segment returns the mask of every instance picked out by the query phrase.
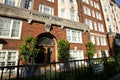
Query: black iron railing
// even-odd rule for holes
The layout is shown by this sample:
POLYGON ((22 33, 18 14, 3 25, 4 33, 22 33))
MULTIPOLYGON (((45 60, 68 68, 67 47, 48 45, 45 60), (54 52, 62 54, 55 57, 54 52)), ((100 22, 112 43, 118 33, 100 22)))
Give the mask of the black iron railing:
POLYGON ((95 59, 90 59, 78 60, 63 62, 56 62, 40 64, 35 64, 23 65, 11 66, 6 66, 0 67, 0 80, 5 80, 3 79, 10 80, 41 80, 107 80, 113 76, 120 72, 120 66, 119 61, 117 62, 113 59, 107 58, 106 60, 102 58, 99 58, 95 59))

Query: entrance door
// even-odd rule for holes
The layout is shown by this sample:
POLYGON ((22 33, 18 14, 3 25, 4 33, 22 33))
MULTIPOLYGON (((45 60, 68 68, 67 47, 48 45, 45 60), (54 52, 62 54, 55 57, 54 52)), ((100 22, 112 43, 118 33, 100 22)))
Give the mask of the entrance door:
POLYGON ((38 46, 40 50, 38 56, 36 58, 36 63, 46 63, 53 62, 55 58, 54 47, 54 43, 52 38, 46 37, 41 37, 38 42, 38 46))

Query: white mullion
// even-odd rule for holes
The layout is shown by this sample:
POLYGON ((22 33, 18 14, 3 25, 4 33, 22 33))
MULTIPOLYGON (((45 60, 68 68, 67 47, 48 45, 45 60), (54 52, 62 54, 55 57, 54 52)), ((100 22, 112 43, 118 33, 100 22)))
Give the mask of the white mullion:
POLYGON ((14 0, 15 2, 15 6, 17 6, 18 0, 14 0))
POLYGON ((12 29, 13 21, 15 20, 11 20, 10 29, 9 34, 9 38, 13 37, 12 36, 12 29))
POLYGON ((5 57, 5 66, 7 66, 8 58, 8 51, 4 51, 6 52, 5 57))
POLYGON ((19 29, 19 33, 18 37, 20 40, 21 35, 22 25, 22 21, 20 21, 19 29))

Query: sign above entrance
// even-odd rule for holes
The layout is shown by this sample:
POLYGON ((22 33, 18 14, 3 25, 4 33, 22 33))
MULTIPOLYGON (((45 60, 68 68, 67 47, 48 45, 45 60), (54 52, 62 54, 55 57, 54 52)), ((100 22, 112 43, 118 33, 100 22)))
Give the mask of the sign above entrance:
POLYGON ((65 19, 55 16, 47 15, 48 14, 43 14, 37 11, 29 10, 22 8, 11 6, 6 5, 4 4, 0 4, 0 15, 3 16, 15 18, 24 19, 24 20, 28 20, 28 24, 29 23, 32 21, 30 20, 44 23, 51 23, 49 24, 54 25, 63 26, 60 28, 62 28, 66 27, 80 30, 84 31, 88 31, 89 29, 87 25, 83 23, 79 22, 77 22, 65 19))

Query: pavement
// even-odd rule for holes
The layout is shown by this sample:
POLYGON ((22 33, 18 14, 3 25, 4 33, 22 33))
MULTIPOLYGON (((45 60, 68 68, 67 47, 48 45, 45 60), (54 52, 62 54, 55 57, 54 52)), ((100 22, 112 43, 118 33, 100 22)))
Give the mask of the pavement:
POLYGON ((115 76, 111 79, 108 80, 120 80, 120 74, 119 74, 115 76))

